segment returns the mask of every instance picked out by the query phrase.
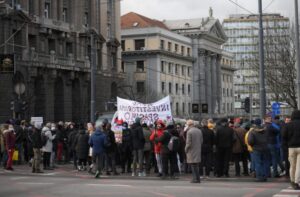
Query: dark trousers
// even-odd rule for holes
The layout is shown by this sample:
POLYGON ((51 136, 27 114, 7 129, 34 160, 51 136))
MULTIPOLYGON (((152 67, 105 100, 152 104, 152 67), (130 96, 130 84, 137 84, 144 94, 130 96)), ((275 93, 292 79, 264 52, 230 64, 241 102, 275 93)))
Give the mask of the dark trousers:
POLYGON ((150 161, 151 157, 150 159, 151 153, 151 151, 144 151, 144 157, 145 165, 146 173, 149 174, 150 172, 151 165, 150 161))
POLYGON ((289 160, 288 159, 288 147, 284 146, 282 146, 282 150, 284 165, 286 176, 289 176, 290 164, 289 160))
POLYGON ((210 175, 210 173, 212 166, 212 152, 202 152, 201 156, 200 171, 200 175, 204 175, 204 167, 205 169, 205 175, 208 176, 210 175))
POLYGON ((120 154, 121 160, 122 173, 123 172, 125 172, 126 165, 127 167, 127 172, 130 172, 131 170, 132 157, 132 153, 130 149, 129 148, 127 149, 122 151, 122 149, 120 154))
POLYGON ((81 159, 83 158, 79 158, 78 162, 79 160, 78 165, 81 166, 83 165, 85 168, 87 164, 87 158, 81 159))
POLYGON ((73 164, 73 166, 77 168, 77 159, 78 161, 77 155, 75 150, 72 150, 73 164))
POLYGON ((50 160, 51 152, 44 152, 43 155, 43 167, 46 168, 50 167, 50 160))
POLYGON ((140 150, 133 150, 133 172, 136 173, 137 171, 137 164, 139 167, 139 172, 142 173, 143 171, 143 151, 144 153, 143 149, 138 149, 140 150))
POLYGON ((229 168, 229 163, 231 155, 231 147, 229 148, 218 147, 217 150, 217 176, 221 176, 226 175, 224 176, 229 176, 229 172, 228 174, 229 168))
POLYGON ((192 181, 195 182, 200 182, 199 166, 199 163, 194 163, 190 164, 192 171, 192 177, 193 177, 192 181))
POLYGON ((249 173, 248 170, 248 166, 246 153, 235 153, 234 152, 233 157, 235 164, 235 172, 236 176, 240 176, 240 161, 242 161, 243 167, 243 174, 246 175, 249 173))
POLYGON ((115 152, 110 152, 112 153, 106 153, 105 156, 105 168, 106 172, 110 172, 109 171, 110 166, 112 170, 114 172, 116 172, 116 165, 115 152))
POLYGON ((101 171, 103 167, 103 160, 104 156, 103 153, 98 153, 100 154, 94 154, 93 157, 94 166, 96 166, 96 171, 102 172, 101 171))
POLYGON ((161 154, 162 160, 163 175, 166 176, 168 175, 173 176, 174 176, 174 173, 176 168, 176 164, 177 160, 176 159, 176 154, 178 153, 174 152, 169 152, 171 153, 165 153, 161 154), (170 167, 170 175, 169 173, 169 165, 170 167))

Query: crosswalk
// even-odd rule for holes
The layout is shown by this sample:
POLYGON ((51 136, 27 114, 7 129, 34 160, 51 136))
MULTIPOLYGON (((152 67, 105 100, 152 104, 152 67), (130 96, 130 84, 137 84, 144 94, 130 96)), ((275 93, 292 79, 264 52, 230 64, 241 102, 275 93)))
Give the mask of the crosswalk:
POLYGON ((291 187, 289 187, 289 188, 281 190, 278 194, 272 196, 275 197, 300 197, 300 190, 295 190, 291 187))

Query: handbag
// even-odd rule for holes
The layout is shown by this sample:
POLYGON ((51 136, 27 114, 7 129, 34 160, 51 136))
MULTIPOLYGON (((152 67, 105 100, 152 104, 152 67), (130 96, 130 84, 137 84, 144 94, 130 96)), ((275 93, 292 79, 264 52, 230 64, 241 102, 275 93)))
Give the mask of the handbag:
POLYGON ((13 154, 12 160, 14 161, 18 161, 19 153, 18 149, 17 151, 16 149, 13 154))

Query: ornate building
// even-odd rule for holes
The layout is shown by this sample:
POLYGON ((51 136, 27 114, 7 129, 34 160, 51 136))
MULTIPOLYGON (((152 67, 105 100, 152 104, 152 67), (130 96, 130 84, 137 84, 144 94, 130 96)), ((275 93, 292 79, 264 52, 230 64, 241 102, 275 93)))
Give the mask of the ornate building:
POLYGON ((194 83, 193 88, 193 102, 194 106, 198 106, 199 112, 193 114, 193 118, 206 118, 219 117, 221 114, 222 94, 221 89, 221 63, 222 52, 221 45, 226 42, 227 38, 219 21, 212 16, 212 10, 210 10, 210 16, 206 18, 194 19, 186 19, 180 20, 164 21, 167 27, 178 34, 191 38, 192 44, 191 52, 196 61, 193 62, 193 75, 192 79, 194 83))
POLYGON ((69 121, 84 122, 90 120, 90 82, 91 60, 95 61, 96 82, 95 111, 104 112, 114 108, 110 104, 114 102, 118 92, 118 88, 124 78, 120 71, 121 67, 120 54, 120 2, 116 0, 108 1, 92 0, 88 1, 80 0, 28 0, 10 1, 6 0, 0 2, 0 54, 14 54, 14 67, 8 72, 1 69, 0 77, 1 81, 0 88, 0 122, 12 117, 13 113, 10 107, 14 108, 15 116, 28 119, 34 116, 41 116, 47 121, 69 121), (14 101, 14 105, 10 101, 14 101))

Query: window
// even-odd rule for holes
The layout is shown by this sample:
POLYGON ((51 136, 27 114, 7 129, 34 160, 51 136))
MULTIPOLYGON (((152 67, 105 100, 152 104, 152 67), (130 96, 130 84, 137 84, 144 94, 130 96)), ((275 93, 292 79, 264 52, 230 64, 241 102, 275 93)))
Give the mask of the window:
POLYGON ((137 72, 144 72, 144 61, 137 61, 136 64, 137 68, 136 66, 137 69, 137 72))
POLYGON ((179 113, 179 103, 177 101, 176 106, 176 115, 180 114, 179 113))
POLYGON ((122 40, 121 43, 121 47, 122 51, 125 51, 125 40, 122 40))
POLYGON ((168 42, 168 51, 171 51, 172 46, 171 42, 168 42))
POLYGON ((169 63, 168 66, 168 72, 171 73, 172 73, 172 63, 169 63))
POLYGON ((188 73, 189 78, 190 76, 190 67, 189 66, 187 71, 188 73))
POLYGON ((178 50, 178 44, 175 44, 175 51, 177 54, 178 50))
POLYGON ((191 52, 190 48, 187 48, 187 56, 191 56, 191 52))
POLYGON ((164 93, 165 91, 165 82, 161 82, 161 92, 164 93))
POLYGON ((178 93, 178 84, 176 82, 176 86, 175 89, 176 87, 175 91, 177 95, 178 93))
POLYGON ((160 49, 164 50, 166 48, 164 47, 165 43, 164 40, 160 40, 160 49))
POLYGON ((143 39, 137 39, 139 40, 135 40, 135 50, 144 50, 145 48, 145 40, 143 39))
POLYGON ((182 103, 182 113, 185 114, 185 103, 182 103))
POLYGON ((186 85, 182 84, 182 93, 184 96, 185 92, 185 86, 186 85))
POLYGON ((121 63, 121 72, 125 73, 123 72, 125 72, 125 64, 123 60, 121 63))
POLYGON ((164 61, 161 61, 161 72, 164 73, 165 72, 164 65, 164 61))
POLYGON ((66 45, 66 53, 67 57, 69 54, 73 54, 73 44, 71 42, 67 42, 66 45))
POLYGON ((181 46, 181 54, 184 55, 185 47, 183 46, 181 46))
POLYGON ((231 89, 230 91, 230 95, 233 96, 233 90, 231 89))
POLYGON ((182 73, 182 76, 185 76, 185 67, 183 65, 181 69, 182 73))
POLYGON ((85 11, 84 16, 83 22, 85 27, 88 27, 88 13, 86 12, 85 11))
POLYGON ((223 90, 223 96, 226 96, 225 89, 224 87, 223 90))
POLYGON ((191 87, 190 89, 190 84, 188 84, 188 95, 190 95, 191 87))
POLYGON ((49 53, 52 51, 56 51, 55 40, 53 39, 48 39, 48 45, 49 53))
POLYGON ((169 82, 169 93, 172 94, 172 84, 173 83, 169 82))
POLYGON ((178 69, 179 65, 177 63, 175 66, 175 74, 178 74, 178 71, 179 67, 178 69))
POLYGON ((68 17, 67 12, 67 8, 63 8, 62 15, 62 19, 64 22, 68 22, 68 18, 66 17, 68 17))
POLYGON ((138 82, 136 83, 137 87, 137 93, 144 93, 145 87, 144 86, 144 82, 138 82))
POLYGON ((229 95, 229 89, 228 88, 226 89, 227 93, 227 98, 229 95))
POLYGON ((44 16, 46 18, 50 18, 50 3, 45 3, 44 16))

